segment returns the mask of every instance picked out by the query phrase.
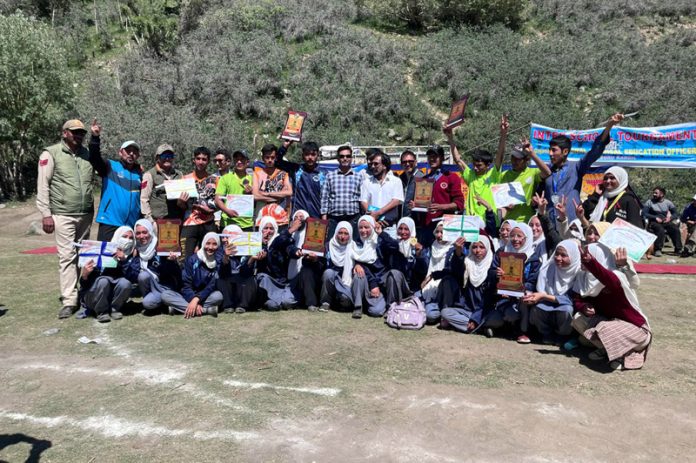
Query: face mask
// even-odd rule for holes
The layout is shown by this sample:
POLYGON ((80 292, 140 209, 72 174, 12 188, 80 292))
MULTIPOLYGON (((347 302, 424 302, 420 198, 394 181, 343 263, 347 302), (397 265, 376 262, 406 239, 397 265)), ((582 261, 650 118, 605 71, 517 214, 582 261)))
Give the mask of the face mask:
POLYGON ((117 240, 117 247, 123 251, 125 255, 129 255, 133 252, 134 243, 132 239, 124 238, 126 237, 122 237, 117 240))

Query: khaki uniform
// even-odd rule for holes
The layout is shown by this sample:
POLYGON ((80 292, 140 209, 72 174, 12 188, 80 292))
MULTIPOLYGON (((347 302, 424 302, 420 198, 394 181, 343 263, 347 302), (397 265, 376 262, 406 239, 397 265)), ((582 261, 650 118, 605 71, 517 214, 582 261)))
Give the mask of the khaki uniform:
POLYGON ((88 238, 94 213, 93 189, 95 178, 94 171, 89 161, 89 151, 81 145, 75 154, 62 142, 45 149, 40 155, 38 168, 37 191, 37 206, 43 217, 52 217, 55 225, 55 236, 59 260, 59 276, 62 306, 79 306, 77 285, 79 277, 78 258, 77 248, 72 244, 88 238))

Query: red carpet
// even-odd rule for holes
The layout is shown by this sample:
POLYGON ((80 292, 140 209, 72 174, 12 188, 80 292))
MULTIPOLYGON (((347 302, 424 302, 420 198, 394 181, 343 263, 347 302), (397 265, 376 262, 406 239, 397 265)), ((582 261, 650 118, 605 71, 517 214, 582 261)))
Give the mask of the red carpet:
POLYGON ((639 273, 660 274, 696 274, 696 265, 660 264, 635 264, 636 271, 639 273))
POLYGON ((45 247, 22 251, 19 253, 24 254, 36 255, 49 254, 56 254, 57 252, 57 247, 55 246, 51 246, 49 247, 45 247))

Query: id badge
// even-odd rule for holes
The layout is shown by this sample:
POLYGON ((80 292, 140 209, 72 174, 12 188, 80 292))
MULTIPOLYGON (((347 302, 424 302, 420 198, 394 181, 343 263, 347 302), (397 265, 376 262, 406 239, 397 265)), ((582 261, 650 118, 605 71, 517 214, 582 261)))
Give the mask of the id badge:
POLYGON ((552 204, 554 205, 558 204, 560 200, 560 196, 556 194, 553 194, 551 197, 552 204))

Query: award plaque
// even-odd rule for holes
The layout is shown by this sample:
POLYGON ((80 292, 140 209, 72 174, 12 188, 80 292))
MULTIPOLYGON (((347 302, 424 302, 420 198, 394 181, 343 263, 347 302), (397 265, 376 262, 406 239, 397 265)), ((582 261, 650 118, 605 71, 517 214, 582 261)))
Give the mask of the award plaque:
POLYGON ((169 256, 170 252, 180 257, 181 253, 180 234, 181 220, 175 219, 157 219, 158 234, 157 255, 164 256, 169 256))
POLYGON ((286 123, 281 135, 282 139, 299 142, 302 137, 302 129, 307 116, 306 112, 289 111, 286 123))
POLYGON ((444 129, 450 129, 456 127, 460 125, 464 122, 464 115, 469 95, 467 95, 460 99, 456 101, 452 104, 449 116, 444 125, 444 129))
POLYGON ((302 250, 318 256, 323 256, 325 252, 325 244, 328 227, 328 221, 314 218, 308 218, 305 223, 306 229, 304 242, 302 246, 302 250))
POLYGON ((500 262, 500 267, 505 272, 500 278, 497 284, 497 294, 518 297, 522 297, 525 291, 524 282, 524 266, 527 256, 523 253, 517 253, 499 252, 500 262))
POLYGON ((427 210, 431 204, 434 182, 432 179, 416 178, 415 183, 414 208, 411 210, 417 212, 427 212, 427 210))

